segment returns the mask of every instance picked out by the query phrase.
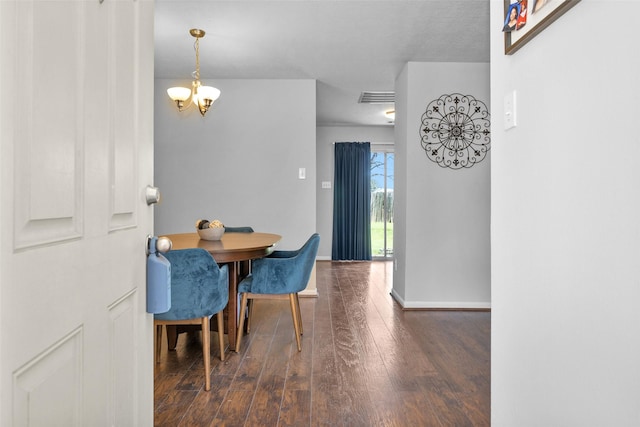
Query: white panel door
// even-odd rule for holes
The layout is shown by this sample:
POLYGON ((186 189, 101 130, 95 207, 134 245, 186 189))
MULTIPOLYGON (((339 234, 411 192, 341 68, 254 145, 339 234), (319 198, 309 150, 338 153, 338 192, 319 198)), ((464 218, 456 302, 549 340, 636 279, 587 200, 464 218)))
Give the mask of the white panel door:
POLYGON ((152 316, 145 313, 145 237, 152 232, 152 208, 146 205, 144 191, 153 178, 153 0, 1 0, 0 9, 0 426, 144 426, 153 424, 153 351, 152 316))

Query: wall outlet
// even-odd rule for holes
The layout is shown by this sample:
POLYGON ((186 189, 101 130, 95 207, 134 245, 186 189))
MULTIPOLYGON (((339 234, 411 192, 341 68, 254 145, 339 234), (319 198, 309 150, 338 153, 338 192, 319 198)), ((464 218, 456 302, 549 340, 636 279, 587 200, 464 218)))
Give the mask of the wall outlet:
POLYGON ((323 181, 322 184, 322 189, 331 189, 331 182, 329 181, 323 181))

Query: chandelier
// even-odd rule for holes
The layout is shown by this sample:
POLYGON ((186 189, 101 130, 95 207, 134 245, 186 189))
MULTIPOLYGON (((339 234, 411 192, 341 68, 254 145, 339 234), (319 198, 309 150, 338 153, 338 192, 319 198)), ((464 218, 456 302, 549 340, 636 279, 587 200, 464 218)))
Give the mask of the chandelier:
POLYGON ((194 79, 192 83, 192 88, 178 87, 172 87, 167 90, 168 95, 176 104, 179 112, 193 104, 197 106, 203 118, 215 100, 219 98, 221 92, 217 88, 209 86, 203 86, 200 81, 199 62, 199 39, 205 36, 205 31, 200 29, 192 29, 188 32, 196 39, 194 46, 196 57, 196 69, 192 75, 194 79))

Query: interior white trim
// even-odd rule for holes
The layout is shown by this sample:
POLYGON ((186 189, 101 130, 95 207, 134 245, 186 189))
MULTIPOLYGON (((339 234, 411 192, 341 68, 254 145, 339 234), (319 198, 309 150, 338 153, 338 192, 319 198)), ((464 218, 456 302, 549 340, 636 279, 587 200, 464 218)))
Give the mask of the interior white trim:
POLYGON ((299 291, 299 296, 302 297, 318 297, 319 295, 316 287, 315 289, 306 289, 300 292, 299 291))
POLYGON ((392 289, 391 294, 394 299, 401 305, 403 309, 434 309, 453 310, 457 309, 462 310, 482 310, 491 309, 491 302, 471 302, 467 301, 463 302, 455 301, 406 301, 397 293, 395 289, 392 289))

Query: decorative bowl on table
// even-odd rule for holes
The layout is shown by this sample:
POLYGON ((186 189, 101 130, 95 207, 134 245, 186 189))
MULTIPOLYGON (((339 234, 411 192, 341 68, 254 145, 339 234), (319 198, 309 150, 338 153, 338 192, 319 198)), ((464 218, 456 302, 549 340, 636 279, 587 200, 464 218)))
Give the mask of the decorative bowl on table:
POLYGON ((225 231, 224 225, 218 220, 211 221, 205 220, 197 220, 196 223, 196 229, 198 234, 201 239, 206 240, 212 240, 210 241, 220 240, 225 231))
POLYGON ((206 240, 220 240, 226 229, 222 228, 207 228, 205 229, 198 229, 197 231, 201 239, 206 240))

